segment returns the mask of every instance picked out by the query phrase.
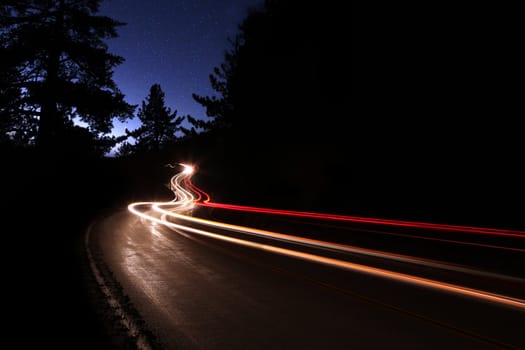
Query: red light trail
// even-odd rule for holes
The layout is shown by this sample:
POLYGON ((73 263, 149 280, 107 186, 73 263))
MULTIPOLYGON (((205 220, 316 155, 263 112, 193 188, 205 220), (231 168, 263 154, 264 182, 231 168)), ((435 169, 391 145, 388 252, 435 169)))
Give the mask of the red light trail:
POLYGON ((297 211, 263 208, 219 203, 204 201, 195 203, 200 206, 240 211, 289 216, 328 220, 342 221, 358 223, 375 224, 435 230, 492 235, 525 238, 525 231, 499 229, 454 225, 440 224, 398 220, 373 218, 365 217, 339 215, 297 211))
POLYGON ((192 180, 192 174, 184 180, 185 184, 199 196, 196 200, 196 204, 200 206, 240 211, 278 215, 318 219, 350 222, 394 226, 457 232, 504 236, 511 237, 525 238, 525 231, 479 227, 456 225, 441 224, 411 221, 387 219, 353 216, 320 213, 255 207, 211 202, 210 196, 201 189, 194 185, 192 180))
MULTIPOLYGON (((519 308, 525 310, 525 300, 458 285, 370 266, 282 247, 267 243, 260 243, 246 239, 228 236, 216 231, 206 230, 190 226, 186 223, 194 223, 216 229, 236 232, 247 236, 260 236, 270 241, 284 241, 323 249, 327 248, 333 250, 344 252, 352 252, 394 260, 408 262, 437 268, 467 272, 482 275, 492 274, 442 262, 345 245, 263 230, 198 218, 184 214, 197 205, 250 212, 343 221, 358 222, 409 227, 440 229, 447 228, 450 232, 465 229, 470 233, 498 235, 523 238, 525 233, 521 231, 504 230, 403 221, 378 219, 261 208, 216 203, 210 202, 210 196, 191 183, 191 178, 194 172, 193 167, 183 164, 179 164, 185 167, 183 171, 172 177, 170 184, 176 198, 169 202, 141 202, 133 203, 128 206, 129 211, 146 220, 179 230, 222 241, 296 258, 390 279, 484 300, 519 308), (170 210, 162 209, 169 206, 170 210), (158 215, 152 215, 150 211, 158 215), (173 222, 169 218, 178 221, 173 222)), ((502 279, 514 278, 504 275, 497 275, 502 279)))
MULTIPOLYGON (((193 173, 184 179, 185 185, 194 192, 197 196, 194 203, 202 207, 209 207, 227 210, 286 216, 304 218, 327 220, 343 222, 380 225, 384 226, 409 228, 462 233, 514 238, 525 239, 525 231, 478 227, 455 225, 441 224, 412 221, 385 219, 365 217, 330 214, 310 212, 276 209, 211 202, 210 196, 204 191, 193 184, 191 180, 193 173)), ((525 249, 500 245, 466 241, 443 238, 429 237, 418 235, 404 234, 389 232, 381 232, 384 234, 395 236, 457 244, 521 252, 525 252, 525 249)))

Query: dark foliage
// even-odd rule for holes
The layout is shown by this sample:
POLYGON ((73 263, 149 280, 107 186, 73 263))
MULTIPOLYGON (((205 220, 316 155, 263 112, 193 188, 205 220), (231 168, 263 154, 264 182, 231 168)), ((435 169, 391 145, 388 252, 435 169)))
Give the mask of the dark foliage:
POLYGON ((344 119, 343 115, 334 115, 333 112, 344 113, 342 98, 351 97, 344 91, 348 83, 344 78, 345 65, 344 56, 350 40, 343 35, 344 18, 334 15, 342 7, 330 2, 322 6, 315 2, 284 0, 278 1, 266 1, 260 9, 253 9, 239 27, 239 34, 231 42, 231 48, 225 53, 224 61, 210 76, 211 86, 219 96, 202 96, 194 95, 194 99, 206 108, 207 115, 211 117, 208 128, 233 128, 238 135, 244 134, 258 142, 283 142, 293 134, 293 139, 311 143, 320 138, 324 141, 335 131, 338 119, 344 119))
POLYGON ((125 143, 119 149, 119 155, 127 155, 135 153, 154 151, 158 151, 173 143, 178 139, 177 132, 183 130, 181 124, 185 117, 183 116, 177 116, 176 110, 172 113, 170 108, 165 106, 165 94, 159 84, 153 84, 150 89, 149 93, 138 112, 137 116, 141 123, 140 127, 132 131, 127 130, 127 135, 132 137, 136 140, 135 144, 125 143))
POLYGON ((525 192, 517 159, 523 151, 518 124, 510 107, 515 105, 515 93, 508 79, 512 65, 512 21, 493 29, 493 35, 482 21, 483 15, 499 23, 487 8, 478 8, 472 18, 469 7, 457 4, 435 8, 428 4, 378 4, 354 0, 349 8, 343 1, 324 1, 267 0, 261 7, 250 12, 240 26, 238 35, 225 55, 223 63, 209 77, 216 96, 193 96, 205 109, 211 120, 199 126, 216 132, 218 146, 212 152, 219 172, 224 173, 223 196, 250 204, 256 198, 266 205, 388 216, 417 218, 423 220, 473 222, 481 220, 487 223, 519 221, 516 209, 511 203, 525 192))
POLYGON ((116 28, 122 24, 110 18, 96 15, 99 9, 100 0, 84 0, 80 1, 64 0, 26 0, 22 1, 8 1, 2 6, 0 20, 0 34, 2 55, 1 88, 3 93, 0 108, 2 119, 2 138, 7 134, 15 143, 24 144, 35 143, 53 152, 76 145, 67 144, 67 134, 74 131, 73 120, 78 120, 87 124, 91 136, 88 145, 102 154, 108 150, 108 145, 118 141, 105 135, 111 131, 113 118, 127 119, 135 108, 124 101, 124 96, 112 80, 112 68, 123 62, 123 58, 109 53, 104 39, 116 37, 116 28))

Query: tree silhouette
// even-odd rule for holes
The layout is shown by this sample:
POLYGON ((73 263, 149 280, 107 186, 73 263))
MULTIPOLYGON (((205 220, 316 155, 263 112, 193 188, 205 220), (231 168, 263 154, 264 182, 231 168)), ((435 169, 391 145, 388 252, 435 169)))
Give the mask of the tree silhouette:
MULTIPOLYGON (((350 70, 350 61, 345 53, 350 47, 348 12, 345 2, 333 0, 317 1, 285 0, 266 0, 261 6, 251 9, 239 26, 239 30, 225 54, 222 64, 214 69, 209 78, 215 94, 208 96, 193 95, 194 99, 205 107, 209 120, 204 125, 214 145, 212 159, 218 159, 225 179, 221 184, 225 195, 238 194, 232 201, 241 202, 259 198, 260 204, 282 206, 288 193, 289 205, 301 205, 305 210, 308 203, 326 203, 325 199, 347 179, 343 176, 357 147, 348 147, 349 140, 355 140, 355 120, 361 118, 352 113, 352 101, 349 91, 350 81, 346 72, 350 70), (266 177, 269 165, 279 170, 275 176, 266 177), (335 185, 329 190, 326 185, 331 183, 335 185)), ((330 204, 339 203, 330 197, 330 204)))
POLYGON ((149 94, 139 109, 137 116, 142 125, 138 128, 132 131, 127 131, 127 135, 136 139, 135 146, 128 143, 123 144, 119 150, 119 155, 123 155, 136 152, 153 151, 157 151, 172 143, 177 140, 176 132, 184 129, 180 126, 185 117, 183 116, 177 117, 177 113, 176 109, 172 114, 170 107, 165 106, 165 94, 162 90, 160 84, 153 84, 150 88, 149 94))
POLYGON ((197 137, 201 133, 197 130, 204 131, 208 131, 216 125, 214 120, 206 121, 194 118, 187 114, 186 119, 188 123, 192 127, 189 129, 182 126, 181 125, 180 129, 183 133, 185 138, 190 138, 197 137))
MULTIPOLYGON (((28 142, 24 136, 31 133, 33 131, 30 126, 35 126, 30 124, 28 125, 23 118, 20 118, 19 107, 22 103, 20 96, 21 92, 20 88, 12 85, 11 82, 17 79, 17 71, 5 61, 3 59, 0 63, 0 70, 3 74, 0 74, 0 144, 10 143, 20 145, 28 142)), ((2 57, 4 56, 5 50, 2 49, 2 57)), ((27 122, 31 123, 32 119, 27 122)))
POLYGON ((229 51, 225 53, 224 61, 219 67, 215 67, 212 74, 208 75, 212 87, 220 96, 200 96, 196 94, 191 95, 197 102, 205 107, 207 116, 213 118, 207 121, 195 120, 190 121, 194 127, 202 128, 205 130, 226 128, 231 127, 234 119, 236 102, 234 98, 233 90, 235 89, 235 76, 237 68, 237 58, 239 54, 239 50, 243 37, 239 35, 235 40, 230 40, 232 47, 229 51))
POLYGON ((11 135, 19 135, 20 139, 29 140, 46 149, 57 150, 65 146, 67 132, 74 126, 73 120, 79 120, 86 123, 95 143, 102 143, 107 148, 107 142, 117 142, 105 135, 111 131, 113 118, 117 117, 123 121, 132 115, 134 107, 124 102, 124 97, 112 79, 112 68, 123 62, 123 58, 109 53, 104 39, 117 37, 116 28, 123 24, 108 17, 95 15, 99 11, 100 0, 35 0, 15 1, 7 0, 1 9, 0 24, 0 34, 2 45, 3 60, 8 69, 1 72, 2 88, 10 87, 18 92, 2 99, 2 112, 10 111, 11 122, 2 122, 5 131, 4 123, 11 124, 11 129, 17 129, 11 135))
POLYGON ((232 127, 237 134, 246 134, 250 140, 257 135, 264 140, 270 134, 272 141, 286 141, 292 134, 295 139, 301 138, 306 141, 329 137, 328 133, 338 129, 333 126, 346 110, 341 107, 345 100, 344 88, 349 83, 344 79, 345 60, 340 53, 345 51, 346 40, 342 40, 340 14, 341 6, 334 1, 329 1, 321 7, 318 3, 293 0, 268 0, 259 8, 252 9, 239 26, 239 34, 231 41, 231 47, 225 54, 223 63, 214 69, 209 77, 212 88, 217 92, 216 96, 201 96, 194 94, 193 98, 205 107, 207 115, 211 118, 207 125, 209 129, 225 127, 232 127), (329 114, 331 122, 324 122, 321 116, 329 114))

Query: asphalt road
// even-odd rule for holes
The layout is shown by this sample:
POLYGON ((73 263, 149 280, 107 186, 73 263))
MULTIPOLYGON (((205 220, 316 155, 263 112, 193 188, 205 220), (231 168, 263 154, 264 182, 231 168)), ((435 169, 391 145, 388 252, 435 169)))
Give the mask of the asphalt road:
MULTIPOLYGON (((525 310, 411 284, 276 254, 175 230, 159 224, 153 224, 123 210, 97 222, 92 228, 90 238, 99 244, 104 261, 114 274, 150 328, 164 347, 170 349, 375 349, 386 347, 390 349, 525 349, 525 310)), ((349 254, 348 259, 359 263, 374 264, 373 258, 349 254)), ((519 280, 508 284, 519 297, 524 286, 519 280)), ((405 272, 416 269, 423 273, 432 269, 425 267, 406 266, 405 272)), ((403 269, 400 262, 381 262, 377 259, 376 264, 393 264, 395 269, 403 269)), ((321 254, 316 248, 300 247, 303 252, 321 254)), ((282 243, 282 248, 293 249, 294 243, 282 243)))

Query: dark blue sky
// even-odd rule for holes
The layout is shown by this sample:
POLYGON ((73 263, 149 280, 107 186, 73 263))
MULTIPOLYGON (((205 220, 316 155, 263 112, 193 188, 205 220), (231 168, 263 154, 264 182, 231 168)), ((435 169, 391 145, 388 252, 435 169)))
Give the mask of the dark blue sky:
MULTIPOLYGON (((118 29, 119 37, 108 42, 110 52, 124 57, 126 61, 115 69, 114 80, 126 96, 127 103, 140 104, 146 97, 152 84, 159 83, 166 94, 166 105, 173 110, 177 110, 179 115, 189 114, 197 118, 205 118, 205 109, 192 99, 191 94, 209 95, 213 93, 208 78, 213 68, 222 62, 224 51, 229 48, 228 39, 236 35, 238 25, 246 15, 248 8, 259 5, 263 0, 104 0, 99 14, 108 16, 128 24, 118 29)), ((122 134, 125 127, 133 130, 138 124, 136 119, 123 124, 116 122, 114 132, 117 136, 122 134)))

